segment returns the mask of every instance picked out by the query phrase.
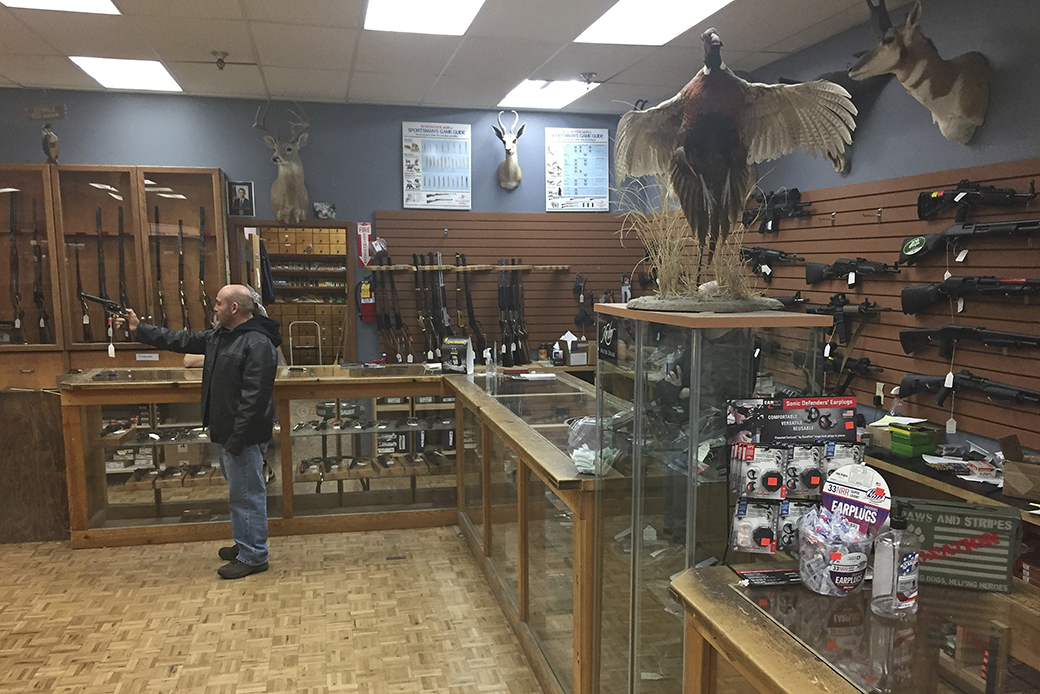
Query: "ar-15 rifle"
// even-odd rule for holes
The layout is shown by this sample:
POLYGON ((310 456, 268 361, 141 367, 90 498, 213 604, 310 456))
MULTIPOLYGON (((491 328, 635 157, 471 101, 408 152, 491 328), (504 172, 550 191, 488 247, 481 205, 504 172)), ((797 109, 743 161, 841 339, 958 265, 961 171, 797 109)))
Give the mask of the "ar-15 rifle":
POLYGON ((953 244, 984 236, 1023 236, 1040 231, 1040 219, 1032 220, 1000 222, 981 224, 956 224, 938 233, 911 237, 904 240, 897 265, 911 265, 940 248, 945 248, 953 244))
POLYGON ((947 385, 950 380, 950 375, 939 375, 907 374, 900 383, 898 397, 905 398, 925 391, 934 393, 933 402, 937 405, 942 405, 952 391, 971 390, 981 392, 990 399, 1023 403, 1040 404, 1040 392, 992 381, 981 377, 976 377, 967 370, 963 370, 952 377, 952 385, 947 385))
MULTIPOLYGON (((120 303, 124 306, 129 306, 130 302, 128 296, 126 281, 125 250, 125 240, 124 217, 123 206, 118 206, 118 290, 120 303)), ((124 338, 130 340, 130 334, 128 328, 124 326, 124 338)))
POLYGON ((834 323, 833 330, 841 343, 847 343, 851 335, 849 320, 851 316, 858 315, 876 314, 891 311, 891 309, 882 307, 875 303, 871 304, 868 299, 859 304, 852 303, 843 292, 832 296, 828 305, 812 306, 806 308, 806 313, 821 315, 832 315, 834 323))
MULTIPOLYGON (((484 364, 484 353, 487 348, 487 339, 481 324, 476 320, 473 304, 469 281, 469 272, 463 272, 463 278, 467 310, 468 324, 473 336, 477 354, 475 355, 478 363, 484 364)), ((465 268, 467 265, 466 254, 461 254, 461 265, 465 268)))
POLYGON ((179 297, 182 315, 182 319, 183 329, 187 331, 191 330, 188 310, 185 292, 185 267, 183 241, 183 220, 178 219, 178 277, 179 297))
POLYGON ((964 297, 970 295, 995 295, 1016 296, 1032 294, 1040 292, 1040 280, 1030 279, 1004 279, 991 276, 980 277, 976 276, 967 277, 951 277, 940 283, 907 287, 901 291, 902 313, 914 314, 937 302, 942 298, 964 297))
POLYGON ((212 324, 212 316, 213 306, 211 301, 206 292, 205 285, 205 256, 206 230, 205 207, 200 206, 199 211, 199 298, 203 310, 205 325, 208 326, 212 324))
MULTIPOLYGON (((413 354, 413 345, 411 336, 403 320, 399 303, 399 299, 396 288, 395 278, 393 270, 386 270, 389 277, 391 302, 393 311, 394 324, 398 339, 398 349, 404 351, 404 355, 406 363, 413 363, 414 359, 413 354)), ((385 257, 386 266, 391 267, 393 263, 388 253, 385 257)))
POLYGON ((939 348, 939 356, 945 359, 952 358, 955 345, 962 341, 978 342, 990 347, 1015 348, 1021 349, 1040 348, 1040 336, 992 330, 978 327, 954 325, 947 325, 940 328, 905 329, 900 331, 900 341, 905 353, 909 354, 937 343, 939 348))
MULTIPOLYGON (((867 378, 884 371, 882 367, 872 364, 870 359, 866 357, 855 359, 850 359, 844 362, 845 379, 834 389, 833 395, 844 395, 853 380, 857 377, 867 378)), ((830 364, 836 365, 830 370, 834 373, 842 373, 842 360, 840 355, 832 354, 830 358, 824 360, 825 372, 830 364)))
POLYGON ((158 301, 157 306, 159 316, 159 324, 164 328, 169 328, 169 322, 165 307, 163 290, 162 271, 160 216, 159 207, 155 205, 154 210, 154 218, 156 242, 155 256, 156 260, 156 281, 158 301))
POLYGON ((39 238, 39 233, 37 217, 37 203, 35 197, 32 202, 33 245, 34 265, 33 298, 38 314, 40 344, 48 344, 54 342, 51 332, 49 313, 46 309, 46 303, 43 288, 43 257, 41 244, 39 238))
POLYGON ((434 361, 435 356, 434 347, 435 336, 432 329, 432 323, 425 308, 424 286, 425 280, 425 274, 417 254, 412 254, 413 264, 415 268, 414 279, 415 299, 417 310, 417 319, 423 335, 425 348, 424 360, 428 362, 434 361))
POLYGON ((1010 207, 1020 204, 1026 204, 1036 197, 1035 181, 1031 181, 1029 193, 1019 193, 1013 189, 1006 188, 1000 189, 993 186, 984 186, 980 183, 962 179, 954 189, 923 192, 918 195, 917 206, 918 219, 924 220, 934 217, 937 213, 948 207, 957 206, 955 222, 964 223, 971 208, 978 206, 1010 207))
POLYGON ((9 235, 10 239, 9 244, 10 276, 9 288, 13 314, 13 331, 11 337, 11 342, 17 344, 24 344, 25 340, 22 328, 22 320, 24 316, 24 311, 20 306, 21 296, 19 283, 19 262, 17 240, 18 223, 17 218, 17 203, 18 199, 17 192, 11 191, 10 196, 9 235))
POLYGON ((740 260, 751 264, 754 272, 760 274, 766 283, 770 283, 772 279, 772 265, 778 262, 804 262, 804 257, 774 249, 759 247, 748 247, 740 246, 740 260))
MULTIPOLYGON (((530 353, 527 342, 528 335, 524 313, 523 300, 522 279, 520 270, 511 271, 512 279, 510 291, 511 315, 511 322, 516 343, 515 365, 530 363, 530 353)), ((522 265, 522 259, 511 259, 511 265, 522 265)))
POLYGON ((805 211, 812 203, 801 203, 801 194, 798 188, 776 190, 764 195, 757 191, 753 199, 760 204, 758 208, 743 210, 743 225, 749 229, 756 221, 760 224, 758 230, 761 234, 778 232, 778 227, 780 219, 811 216, 811 212, 805 211))
POLYGON ((810 262, 806 264, 805 278, 807 284, 812 285, 825 280, 847 277, 847 283, 850 288, 858 286, 859 275, 872 275, 895 274, 900 272, 897 266, 890 266, 882 262, 874 261, 869 261, 863 258, 847 259, 841 258, 830 265, 819 263, 810 262))
MULTIPOLYGON (((514 357, 515 353, 515 338, 509 318, 509 305, 506 272, 503 268, 498 271, 498 301, 499 319, 502 341, 500 350, 502 366, 511 367, 515 365, 514 357)), ((501 267, 505 267, 503 260, 501 267)))
POLYGON ((84 342, 94 342, 90 322, 89 309, 84 295, 81 275, 80 254, 80 244, 74 244, 75 250, 77 297, 81 304, 83 332, 83 336, 84 342))

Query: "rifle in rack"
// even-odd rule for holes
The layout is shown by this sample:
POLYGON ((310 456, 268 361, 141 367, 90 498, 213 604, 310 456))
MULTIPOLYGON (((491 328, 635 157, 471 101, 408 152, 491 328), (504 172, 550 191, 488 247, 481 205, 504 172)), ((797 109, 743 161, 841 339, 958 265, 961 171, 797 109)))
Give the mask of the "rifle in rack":
POLYGON ((158 300, 157 308, 158 310, 159 324, 164 328, 169 328, 169 323, 166 311, 163 291, 161 247, 160 214, 159 207, 155 205, 154 210, 156 245, 155 255, 156 261, 156 281, 158 300))
POLYGON ((944 359, 952 358, 955 345, 962 341, 972 341, 991 347, 1026 349, 1040 349, 1040 336, 992 330, 979 327, 952 325, 947 325, 939 328, 905 329, 900 331, 900 341, 905 353, 909 354, 934 344, 938 344, 938 355, 944 359))
POLYGON ((9 235, 10 284, 9 284, 13 315, 13 330, 11 336, 11 342, 15 344, 25 344, 21 323, 25 312, 20 306, 21 299, 19 275, 19 262, 17 242, 17 231, 18 227, 17 216, 17 192, 13 191, 10 194, 9 235))
POLYGON ((897 265, 912 265, 936 250, 976 238, 990 236, 1023 236, 1040 232, 1040 219, 1032 220, 1000 222, 981 224, 956 224, 938 233, 907 238, 903 241, 897 265))
MULTIPOLYGON (((106 300, 110 300, 107 290, 107 275, 105 263, 104 250, 104 240, 102 228, 102 210, 98 206, 95 211, 95 219, 97 246, 98 297, 106 300)), ((107 335, 110 339, 114 338, 112 325, 106 314, 106 331, 107 335)))
POLYGON ((51 332, 49 314, 46 308, 46 303, 43 288, 43 259, 42 248, 40 243, 37 216, 37 203, 35 197, 32 202, 33 245, 34 265, 33 298, 38 314, 40 344, 48 344, 54 342, 51 332))
POLYGON ((917 204, 918 218, 922 220, 929 219, 945 208, 957 205, 955 221, 959 223, 965 222, 969 211, 976 206, 987 206, 1008 207, 1027 203, 1036 197, 1035 181, 1031 181, 1029 193, 1019 193, 1013 189, 999 189, 993 186, 984 186, 980 183, 962 179, 954 189, 925 192, 919 194, 917 204))
POLYGON ((456 316, 455 323, 461 337, 468 337, 470 336, 468 327, 463 315, 463 309, 462 276, 464 273, 460 271, 461 265, 461 254, 456 252, 455 257, 454 287, 455 305, 455 312, 456 316))
MULTIPOLYGON (((523 304, 523 293, 521 281, 522 271, 514 269, 511 273, 513 278, 511 290, 511 303, 513 308, 512 319, 513 330, 517 346, 516 350, 517 364, 525 364, 531 362, 527 339, 528 335, 523 304)), ((511 265, 522 265, 522 259, 511 260, 511 265)))
POLYGON ((851 316, 875 314, 891 311, 890 308, 882 307, 875 303, 871 303, 866 299, 860 304, 852 303, 843 292, 832 296, 829 303, 824 305, 806 307, 806 313, 821 315, 830 315, 833 319, 833 331, 843 345, 848 343, 851 336, 849 320, 851 316))
MULTIPOLYGON (((382 338, 384 347, 384 353, 394 355, 396 361, 401 364, 404 360, 392 323, 390 315, 389 301, 386 290, 386 280, 382 271, 373 270, 373 277, 376 299, 376 307, 375 316, 377 331, 382 338)), ((380 255, 377 259, 377 267, 385 267, 385 255, 380 255)))
POLYGON ((880 261, 870 261, 864 258, 848 259, 842 258, 829 265, 822 263, 810 262, 806 264, 805 278, 807 284, 812 285, 828 279, 847 278, 847 283, 850 288, 858 286, 859 275, 873 275, 896 274, 900 272, 897 266, 890 266, 880 261))
MULTIPOLYGON (((468 324, 473 337, 476 354, 477 363, 484 364, 484 353, 487 348, 487 339, 481 324, 476 320, 473 304, 469 281, 469 272, 463 272, 463 280, 465 291, 468 324)), ((462 267, 467 267, 466 254, 461 254, 460 257, 462 267)))
POLYGON ((745 227, 749 228, 758 221, 759 226, 758 230, 760 234, 777 233, 780 219, 787 219, 813 215, 806 209, 813 204, 801 202, 801 191, 797 188, 771 191, 766 196, 760 191, 755 194, 754 199, 760 207, 743 210, 742 220, 745 227))
MULTIPOLYGON (((446 337, 454 336, 454 332, 450 315, 447 307, 446 288, 444 281, 442 265, 442 255, 439 251, 436 255, 436 264, 438 268, 436 272, 436 278, 437 284, 434 291, 439 298, 439 311, 438 315, 442 331, 442 340, 446 337)), ((431 264, 433 264, 434 258, 432 252, 430 255, 431 264)))
MULTIPOLYGON (((387 271, 390 287, 390 294, 393 313, 394 325, 397 335, 398 352, 403 352, 406 363, 413 363, 413 343, 408 329, 403 320, 397 292, 394 271, 388 269, 387 271)), ((385 262, 388 267, 392 267, 393 263, 389 255, 385 255, 385 262)))
POLYGON ((81 304, 83 331, 83 336, 84 342, 94 342, 90 323, 89 308, 84 296, 81 274, 80 255, 80 244, 76 243, 75 248, 76 278, 77 288, 77 297, 81 304))
POLYGON ((181 308, 183 329, 189 331, 191 330, 188 310, 185 292, 185 271, 184 250, 183 243, 184 239, 183 232, 183 220, 178 219, 178 276, 179 298, 181 308))
POLYGON ((507 272, 503 269, 506 261, 502 261, 498 273, 498 303, 499 321, 502 340, 500 350, 502 366, 511 367, 515 365, 514 358, 515 340, 509 318, 508 291, 506 284, 506 278, 507 272))
POLYGON ((419 253, 419 262, 422 269, 421 274, 425 309, 424 314, 426 318, 428 330, 431 338, 433 359, 437 361, 441 360, 441 347, 444 336, 440 329, 438 320, 439 310, 436 305, 435 296, 432 290, 432 276, 426 267, 426 257, 419 253))
POLYGON ((773 273, 772 266, 778 262, 803 262, 806 258, 779 250, 761 247, 750 247, 740 246, 740 260, 752 265, 753 272, 760 274, 766 283, 771 283, 773 273))
POLYGON ((205 324, 207 326, 211 325, 213 306, 211 301, 207 294, 205 287, 205 259, 206 255, 205 248, 206 237, 205 226, 205 207, 200 206, 199 211, 199 298, 202 306, 205 324))
MULTIPOLYGON (((124 306, 129 306, 130 302, 127 291, 125 257, 125 239, 124 216, 123 206, 118 206, 118 284, 119 302, 124 306)), ((128 326, 124 324, 124 338, 127 340, 131 339, 128 326)))
POLYGON ((425 275, 422 270, 418 255, 413 254, 414 276, 415 299, 418 323, 421 329, 425 348, 424 361, 429 362, 434 360, 434 337, 425 307, 424 288, 425 275))
POLYGON ((950 393, 965 390, 979 391, 990 399, 1022 403, 1040 404, 1040 392, 992 381, 981 377, 976 377, 967 370, 963 370, 953 377, 951 385, 947 385, 950 380, 949 374, 939 375, 907 374, 900 383, 898 397, 903 398, 925 391, 935 394, 932 400, 937 405, 942 405, 950 393))

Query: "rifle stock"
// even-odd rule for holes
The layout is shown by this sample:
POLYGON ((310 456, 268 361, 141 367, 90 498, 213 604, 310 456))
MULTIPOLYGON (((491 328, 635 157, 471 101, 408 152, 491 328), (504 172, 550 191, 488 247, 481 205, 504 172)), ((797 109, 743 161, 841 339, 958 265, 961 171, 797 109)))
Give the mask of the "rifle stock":
POLYGON ((156 275, 157 297, 157 307, 159 320, 159 324, 164 328, 169 328, 169 323, 164 300, 162 272, 162 257, 160 219, 160 215, 159 206, 154 206, 155 242, 156 275))
POLYGON ((902 311, 907 314, 916 313, 939 301, 941 297, 956 298, 972 295, 995 295, 1014 296, 1031 294, 1040 292, 1040 280, 1017 278, 1000 278, 992 276, 979 276, 975 277, 950 277, 940 283, 907 287, 901 291, 902 311))
POLYGON ((937 343, 939 356, 944 359, 952 359, 955 346, 962 341, 974 341, 990 347, 1025 349, 1040 348, 1040 337, 1017 333, 991 330, 970 326, 947 325, 940 328, 906 329, 900 331, 900 341, 905 353, 909 354, 937 343))

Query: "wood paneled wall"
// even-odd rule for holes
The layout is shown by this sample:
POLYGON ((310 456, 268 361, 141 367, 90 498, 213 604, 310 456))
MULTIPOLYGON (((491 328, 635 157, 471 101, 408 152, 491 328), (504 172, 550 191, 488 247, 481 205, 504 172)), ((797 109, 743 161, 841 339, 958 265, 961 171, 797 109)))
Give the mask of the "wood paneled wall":
MULTIPOLYGON (((569 271, 528 271, 523 276, 526 319, 532 350, 543 342, 552 342, 568 330, 580 334, 573 321, 580 308, 573 290, 576 272, 587 278, 586 289, 595 292, 597 302, 602 291, 612 290, 619 301, 622 274, 632 272, 643 255, 642 245, 634 238, 625 239, 623 246, 618 233, 623 220, 619 215, 596 213, 541 214, 420 211, 376 211, 373 234, 386 239, 392 260, 399 264, 412 264, 412 253, 441 252, 444 264, 454 264, 455 253, 466 253, 468 265, 495 264, 499 259, 522 258, 524 264, 569 265, 569 271)), ((501 341, 498 323, 497 298, 497 272, 469 272, 475 313, 489 341, 501 341)), ((417 345, 421 336, 416 321, 413 278, 409 272, 397 272, 395 278, 403 316, 417 345)), ((455 320, 454 274, 445 273, 449 312, 455 320)), ((585 330, 586 337, 594 337, 594 327, 585 330)), ((638 282, 634 282, 634 296, 639 294, 638 282)), ((585 303, 586 310, 594 317, 591 305, 585 303)))
MULTIPOLYGON (((1040 336, 1040 296, 1030 302, 1006 297, 967 297, 961 314, 945 300, 914 316, 901 313, 900 292, 903 287, 943 281, 947 268, 953 276, 989 276, 1040 279, 1040 236, 979 239, 959 246, 969 251, 963 262, 955 262, 956 252, 938 251, 896 275, 861 277, 859 288, 849 289, 845 280, 831 280, 807 287, 802 264, 777 264, 767 295, 788 295, 799 289, 814 304, 826 303, 833 293, 844 292, 857 303, 869 299, 894 310, 871 318, 850 357, 866 357, 886 370, 875 379, 854 379, 851 393, 868 405, 874 397, 876 380, 885 382, 885 408, 892 403, 888 394, 906 373, 946 374, 951 366, 932 347, 905 356, 899 342, 899 329, 960 324, 1040 336)), ((796 253, 810 261, 831 263, 840 258, 862 257, 891 264, 897 260, 902 241, 907 237, 938 232, 954 224, 952 207, 930 221, 919 221, 916 212, 917 195, 923 191, 953 188, 962 178, 1026 192, 1032 179, 1040 179, 1040 158, 804 192, 803 200, 812 203, 813 217, 782 221, 777 235, 746 234, 745 245, 760 245, 796 253)), ((929 394, 919 394, 907 400, 906 414, 943 424, 950 416, 951 406, 960 430, 996 438, 1015 432, 1028 447, 1040 448, 1040 406, 987 400, 983 394, 963 391, 948 400, 942 408, 934 405, 929 394)), ((962 342, 956 350, 953 371, 969 370, 976 376, 1040 391, 1040 350, 1003 350, 962 342)), ((1040 197, 1025 207, 1004 208, 980 207, 969 213, 968 223, 1040 218, 1040 197)))

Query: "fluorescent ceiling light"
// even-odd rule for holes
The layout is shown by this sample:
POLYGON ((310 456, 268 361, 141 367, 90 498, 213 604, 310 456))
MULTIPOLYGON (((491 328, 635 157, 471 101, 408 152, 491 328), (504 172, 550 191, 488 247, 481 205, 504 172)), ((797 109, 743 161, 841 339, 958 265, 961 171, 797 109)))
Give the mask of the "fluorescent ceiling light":
POLYGON ((485 0, 369 0, 364 25, 365 30, 457 36, 464 35, 485 0))
POLYGON ((156 185, 156 183, 146 178, 144 181, 145 185, 156 185))
POLYGON ((119 201, 123 201, 123 196, 116 193, 109 192, 108 194, 113 198, 119 201))
POLYGON ((96 183, 92 182, 87 184, 98 189, 103 190, 110 191, 118 193, 118 189, 110 185, 102 183, 96 183))
POLYGON ((7 193, 11 193, 20 192, 20 189, 14 188, 0 188, 0 194, 7 193))
POLYGON ((146 185, 145 191, 148 192, 164 193, 168 193, 173 192, 173 189, 168 187, 155 187, 146 185))
POLYGON ((159 198, 160 197, 172 199, 187 199, 185 195, 180 194, 158 193, 159 198))
POLYGON ((600 83, 588 83, 579 80, 565 81, 524 80, 507 95, 497 106, 503 108, 561 109, 598 86, 600 83))
POLYGON ((92 78, 108 89, 119 89, 153 91, 183 91, 162 64, 157 61, 120 59, 74 56, 69 58, 92 78))
POLYGON ((579 43, 590 43, 657 46, 663 45, 729 4, 733 0, 618 0, 618 2, 574 40, 579 43))
POLYGON ((110 0, 0 0, 0 4, 12 8, 47 10, 98 14, 119 15, 119 11, 110 0))

